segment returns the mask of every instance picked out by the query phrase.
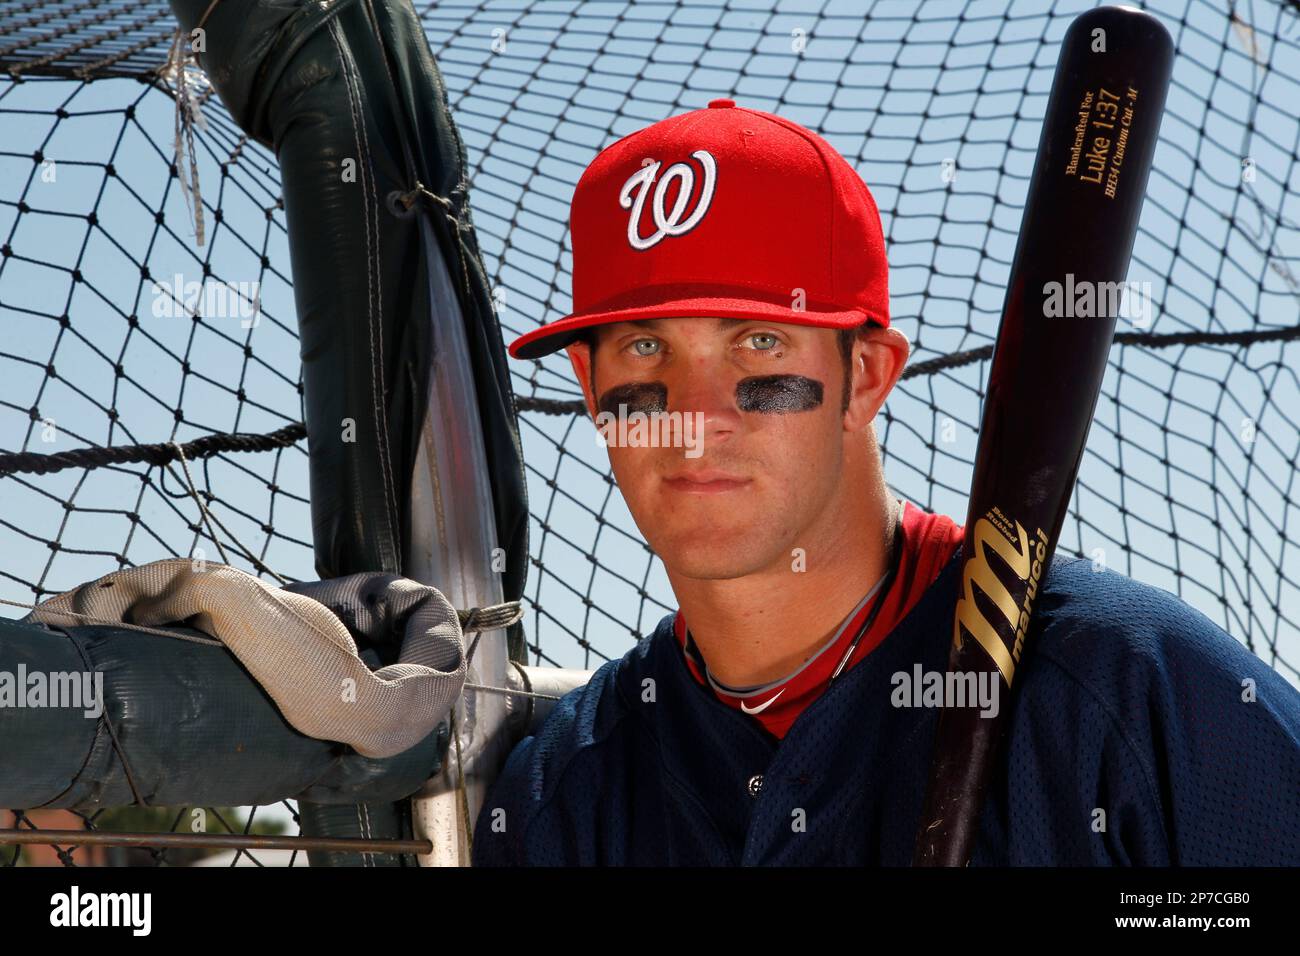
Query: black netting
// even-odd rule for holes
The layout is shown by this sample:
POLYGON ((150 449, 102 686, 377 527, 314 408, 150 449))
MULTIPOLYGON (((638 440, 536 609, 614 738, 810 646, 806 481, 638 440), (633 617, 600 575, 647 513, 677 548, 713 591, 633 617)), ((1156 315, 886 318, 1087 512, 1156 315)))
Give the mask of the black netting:
MULTIPOLYGON (((122 566, 197 550, 278 580, 312 576, 297 341, 276 160, 244 137, 198 78, 205 127, 195 131, 206 244, 198 247, 174 159, 175 108, 164 66, 172 21, 164 2, 0 3, 0 221, 0 598, 25 604, 122 566), (172 441, 180 443, 212 523, 205 524, 172 441)), ((879 202, 890 256, 893 320, 913 342, 913 364, 879 421, 887 478, 897 494, 964 521, 982 389, 1060 37, 1087 2, 758 3, 516 2, 418 4, 470 157, 474 218, 507 339, 568 312, 571 264, 566 222, 572 187, 597 151, 624 134, 724 95, 819 130, 860 172, 879 202)), ((1297 451, 1300 218, 1300 7, 1284 0, 1145 3, 1166 23, 1179 52, 1129 280, 1150 284, 1152 314, 1122 325, 1060 547, 1181 595, 1294 682, 1300 683, 1297 451)), ((528 643, 540 662, 589 667, 620 654, 675 606, 664 575, 623 506, 591 423, 574 413, 579 393, 564 355, 514 365, 532 510, 528 643)))
MULTIPOLYGON (((286 834, 288 830, 299 833, 299 815, 294 801, 285 801, 273 808, 185 807, 176 808, 134 807, 103 808, 89 813, 66 810, 0 811, 0 825, 20 831, 74 830, 110 834, 143 833, 230 835, 253 838, 286 834)), ((135 845, 77 845, 66 843, 0 846, 0 867, 43 865, 82 866, 308 866, 305 852, 294 849, 241 848, 224 850, 207 847, 135 845)))

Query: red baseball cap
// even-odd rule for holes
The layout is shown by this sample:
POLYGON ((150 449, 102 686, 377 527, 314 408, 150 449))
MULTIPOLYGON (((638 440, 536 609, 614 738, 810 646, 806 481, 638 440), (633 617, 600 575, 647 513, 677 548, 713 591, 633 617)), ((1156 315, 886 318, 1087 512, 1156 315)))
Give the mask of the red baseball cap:
POLYGON ((841 329, 871 321, 886 327, 889 323, 886 252, 878 209, 865 183, 847 161, 821 137, 797 124, 767 112, 737 107, 731 99, 714 99, 706 108, 671 117, 624 137, 598 153, 575 187, 570 217, 573 247, 573 313, 516 338, 508 350, 514 358, 536 359, 569 345, 583 328, 615 322, 672 317, 762 318, 781 323, 841 329))

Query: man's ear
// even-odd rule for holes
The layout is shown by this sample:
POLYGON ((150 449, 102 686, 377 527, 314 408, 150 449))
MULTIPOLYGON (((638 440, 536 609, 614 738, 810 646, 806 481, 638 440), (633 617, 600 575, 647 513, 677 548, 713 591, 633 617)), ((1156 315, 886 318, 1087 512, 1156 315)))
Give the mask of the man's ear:
POLYGON ((597 404, 596 397, 592 389, 592 379, 591 368, 592 358, 590 345, 585 341, 577 340, 565 347, 576 377, 583 392, 584 398, 590 417, 595 421, 597 412, 597 404))
POLYGON ((883 328, 872 326, 862 331, 855 340, 851 354, 850 371, 852 378, 849 405, 844 417, 845 431, 860 432, 872 423, 904 370, 910 351, 910 345, 905 335, 895 327, 883 328))

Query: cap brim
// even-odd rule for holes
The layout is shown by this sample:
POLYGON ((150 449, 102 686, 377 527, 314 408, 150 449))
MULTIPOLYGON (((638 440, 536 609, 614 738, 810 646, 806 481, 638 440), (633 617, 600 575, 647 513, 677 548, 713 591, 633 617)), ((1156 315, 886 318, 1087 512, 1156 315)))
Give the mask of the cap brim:
POLYGON ((869 315, 861 309, 838 310, 793 310, 789 306, 756 300, 739 300, 729 297, 691 297, 662 302, 655 305, 570 315, 522 335, 509 346, 509 354, 516 359, 537 359, 564 348, 578 338, 582 330, 603 324, 665 318, 708 317, 744 319, 766 319, 775 323, 836 329, 854 328, 869 320, 885 326, 888 321, 869 315))

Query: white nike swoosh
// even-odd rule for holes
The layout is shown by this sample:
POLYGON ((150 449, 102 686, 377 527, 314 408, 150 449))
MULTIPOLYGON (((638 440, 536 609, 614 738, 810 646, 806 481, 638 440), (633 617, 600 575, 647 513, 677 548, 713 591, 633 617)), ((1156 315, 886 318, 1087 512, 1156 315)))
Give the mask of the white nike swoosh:
POLYGON ((783 694, 784 688, 764 703, 754 708, 750 708, 741 700, 740 707, 746 714, 753 715, 760 713, 765 710, 783 694))

